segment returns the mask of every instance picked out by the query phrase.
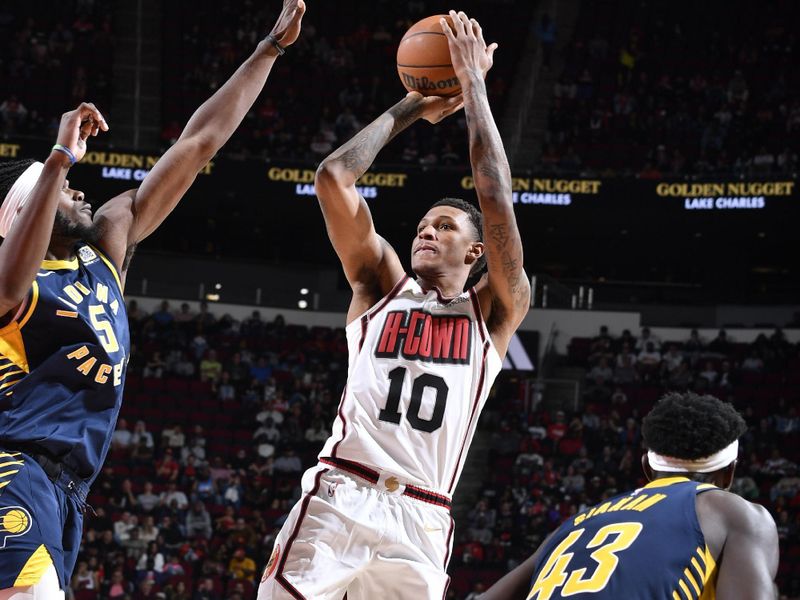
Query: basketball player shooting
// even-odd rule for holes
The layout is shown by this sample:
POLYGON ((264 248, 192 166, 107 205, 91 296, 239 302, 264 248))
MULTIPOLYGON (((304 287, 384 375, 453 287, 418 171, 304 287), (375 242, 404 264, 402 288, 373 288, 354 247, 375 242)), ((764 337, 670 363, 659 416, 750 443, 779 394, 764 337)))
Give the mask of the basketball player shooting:
POLYGON ((746 432, 745 422, 732 406, 711 396, 699 396, 691 392, 667 394, 643 420, 642 434, 648 451, 642 458, 643 471, 650 483, 642 488, 611 498, 568 519, 542 543, 533 556, 490 588, 481 598, 487 600, 535 600, 700 599, 734 599, 763 600, 778 598, 774 579, 780 562, 777 528, 768 510, 727 491, 733 482, 740 436, 746 432))
POLYGON ((108 201, 94 215, 82 192, 69 188, 68 169, 85 155, 87 138, 109 129, 104 116, 89 102, 62 116, 56 144, 44 163, 28 160, 0 164, 0 237, 0 416, 0 600, 63 600, 79 550, 87 494, 105 459, 120 408, 129 350, 129 332, 123 296, 125 277, 134 248, 168 216, 202 169, 233 133, 262 90, 277 56, 298 37, 305 6, 302 0, 286 0, 273 30, 228 81, 192 115, 178 141, 163 155, 140 186, 108 201))
POLYGON ((425 97, 413 91, 323 161, 314 181, 329 235, 353 291, 346 327, 349 352, 348 381, 330 437, 319 456, 319 463, 303 475, 304 496, 291 512, 278 538, 259 587, 259 600, 271 598, 358 599, 442 599, 449 580, 446 574, 453 536, 450 502, 480 413, 512 335, 528 310, 530 289, 523 267, 523 250, 513 210, 510 169, 488 101, 484 80, 497 45, 486 46, 479 23, 451 10, 452 28, 441 20, 463 95, 455 98, 425 97), (434 123, 460 109, 463 103, 469 131, 470 157, 481 212, 463 200, 447 199, 436 202, 420 220, 411 244, 411 263, 415 278, 407 276, 395 250, 376 233, 367 204, 354 187, 384 146, 401 131, 421 118, 434 123))

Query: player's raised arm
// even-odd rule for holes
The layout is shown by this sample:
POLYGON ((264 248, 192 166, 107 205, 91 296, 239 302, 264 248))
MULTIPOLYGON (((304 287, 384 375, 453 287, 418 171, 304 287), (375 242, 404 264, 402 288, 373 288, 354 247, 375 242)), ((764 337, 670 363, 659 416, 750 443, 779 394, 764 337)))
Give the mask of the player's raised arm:
POLYGON ((513 209, 511 175, 507 157, 489 105, 484 77, 492 64, 496 44, 487 47, 479 24, 462 12, 450 11, 452 27, 442 18, 441 23, 448 40, 453 67, 461 85, 469 135, 470 157, 476 191, 484 220, 484 238, 487 250, 488 284, 481 284, 478 290, 482 308, 496 347, 502 357, 505 353, 509 339, 528 311, 531 286, 523 269, 523 248, 513 209))
POLYGON ((233 134, 261 92, 277 56, 298 37, 305 8, 304 0, 284 0, 282 10, 270 35, 259 43, 255 51, 237 70, 225 84, 194 112, 177 142, 168 150, 149 173, 139 189, 127 192, 109 202, 98 211, 96 220, 101 227, 101 245, 125 271, 124 258, 129 249, 153 232, 173 209, 192 183, 198 173, 233 134))
POLYGON ((76 109, 63 114, 61 121, 56 144, 44 164, 33 162, 9 191, 0 208, 0 236, 4 237, 0 250, 0 318, 20 305, 29 291, 53 236, 53 226, 59 202, 67 192, 66 176, 70 166, 85 155, 87 137, 108 129, 106 122, 94 105, 85 102, 76 109))
POLYGON ((348 318, 348 322, 391 289, 403 274, 403 268, 395 251, 376 232, 368 206, 356 189, 356 181, 369 169, 379 152, 389 141, 419 118, 435 123, 461 108, 460 97, 451 98, 425 97, 416 92, 411 92, 322 161, 317 171, 315 186, 330 239, 341 261, 347 278, 354 292, 354 299, 348 318))

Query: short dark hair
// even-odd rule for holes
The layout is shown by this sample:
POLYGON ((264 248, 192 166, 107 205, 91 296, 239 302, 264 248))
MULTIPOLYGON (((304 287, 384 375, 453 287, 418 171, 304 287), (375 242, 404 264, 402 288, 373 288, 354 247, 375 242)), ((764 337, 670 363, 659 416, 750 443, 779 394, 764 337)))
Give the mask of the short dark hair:
MULTIPOLYGON (((445 197, 434 203, 430 208, 434 208, 440 206, 450 206, 461 210, 467 214, 474 229, 477 241, 483 242, 483 219, 482 214, 476 206, 462 199, 451 197, 445 197)), ((465 289, 468 289, 476 284, 487 270, 487 262, 485 252, 475 262, 472 266, 469 276, 465 285, 465 289)))
POLYGON ((17 180, 35 161, 32 159, 17 159, 19 160, 4 161, 0 162, 0 203, 2 203, 13 185, 17 180))
POLYGON ((642 435, 647 448, 661 455, 687 460, 695 460, 707 457, 723 449, 742 436, 747 429, 745 421, 732 405, 709 395, 700 395, 693 392, 678 393, 674 392, 664 395, 644 419, 642 425, 642 435))

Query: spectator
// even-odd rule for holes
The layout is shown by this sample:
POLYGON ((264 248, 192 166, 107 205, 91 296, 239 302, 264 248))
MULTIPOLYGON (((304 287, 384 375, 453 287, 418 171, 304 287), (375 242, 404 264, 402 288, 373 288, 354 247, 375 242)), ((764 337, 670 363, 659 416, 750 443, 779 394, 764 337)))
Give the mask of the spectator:
POLYGON ((201 537, 206 539, 210 539, 212 534, 211 521, 210 516, 202 502, 198 500, 193 503, 191 510, 187 513, 185 522, 186 534, 189 538, 201 537))
POLYGON ((158 505, 160 500, 159 496, 153 493, 153 484, 149 481, 145 481, 143 492, 137 496, 136 503, 139 508, 148 513, 152 512, 158 505))
POLYGON ((115 449, 124 450, 129 449, 132 443, 132 434, 129 430, 127 420, 124 418, 119 418, 116 428, 112 436, 112 445, 115 449))
POLYGON ((143 376, 147 378, 162 378, 166 365, 166 364, 161 357, 161 353, 156 350, 144 366, 143 376))
POLYGON ((161 493, 159 500, 161 505, 164 506, 169 507, 173 505, 179 510, 185 510, 188 506, 188 499, 186 495, 182 490, 178 489, 175 480, 168 483, 165 491, 161 493))
POLYGON ((206 381, 217 382, 222 374, 222 364, 217 359, 216 351, 212 349, 207 352, 205 357, 200 364, 200 373, 201 381, 206 381))
POLYGON ((244 548, 238 548, 229 562, 228 567, 228 571, 234 579, 252 579, 256 571, 256 566, 254 561, 246 555, 246 552, 244 548))
POLYGON ((144 421, 138 420, 135 425, 131 440, 131 443, 135 446, 143 445, 150 449, 154 448, 154 443, 152 434, 147 431, 144 421))
POLYGON ((300 473, 302 470, 302 464, 298 456, 296 456, 294 449, 290 447, 284 448, 284 450, 274 462, 274 469, 277 471, 287 473, 300 473))
POLYGON ((157 461, 156 462, 156 475, 157 479, 163 482, 173 482, 177 480, 180 470, 180 466, 173 456, 173 449, 169 447, 165 449, 163 458, 157 461))

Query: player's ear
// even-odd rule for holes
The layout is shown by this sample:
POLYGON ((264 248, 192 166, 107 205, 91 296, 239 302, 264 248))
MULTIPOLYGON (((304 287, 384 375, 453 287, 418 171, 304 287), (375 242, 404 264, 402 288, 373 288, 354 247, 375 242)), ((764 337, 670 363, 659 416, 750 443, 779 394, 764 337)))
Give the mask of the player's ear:
POLYGON ((654 473, 648 459, 647 453, 644 453, 641 459, 642 467, 644 474, 648 481, 653 481, 654 477, 654 473))
POLYGON ((485 246, 483 242, 477 241, 471 244, 467 252, 466 264, 472 264, 480 258, 484 254, 485 250, 485 246))
POLYGON ((715 485, 725 490, 729 490, 732 485, 734 478, 736 466, 738 461, 735 460, 726 467, 715 473, 715 485))

